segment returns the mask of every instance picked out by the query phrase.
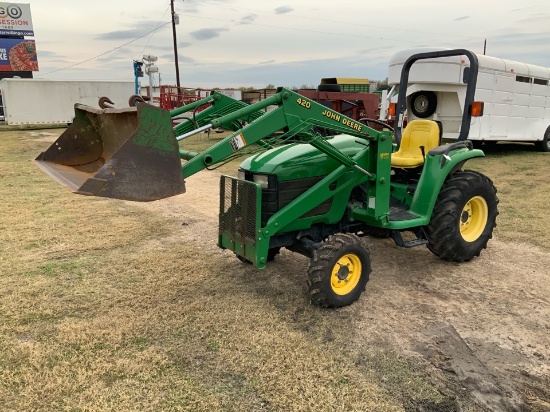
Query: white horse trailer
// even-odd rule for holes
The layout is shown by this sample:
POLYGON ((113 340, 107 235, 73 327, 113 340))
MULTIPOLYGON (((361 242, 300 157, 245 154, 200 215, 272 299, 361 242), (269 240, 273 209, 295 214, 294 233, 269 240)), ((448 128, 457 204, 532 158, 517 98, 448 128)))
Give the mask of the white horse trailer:
MULTIPOLYGON (((479 145, 483 142, 509 141, 518 142, 533 142, 542 151, 550 152, 550 69, 543 67, 472 53, 478 58, 478 72, 474 100, 484 102, 484 111, 482 117, 472 117, 468 137, 474 144, 479 145)), ((435 120, 441 122, 444 138, 457 139, 460 131, 465 99, 467 82, 470 71, 470 61, 464 56, 452 56, 444 58, 420 60, 412 65, 408 78, 406 115, 409 121, 418 118, 435 120)), ((388 84, 395 87, 387 99, 397 100, 395 94, 399 87, 401 69, 409 57, 415 53, 447 49, 424 48, 401 51, 392 57, 389 64, 388 84)))

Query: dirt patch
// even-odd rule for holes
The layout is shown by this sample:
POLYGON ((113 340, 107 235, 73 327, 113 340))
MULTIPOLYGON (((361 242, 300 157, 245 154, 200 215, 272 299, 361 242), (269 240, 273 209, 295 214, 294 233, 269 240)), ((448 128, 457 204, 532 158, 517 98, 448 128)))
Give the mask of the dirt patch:
MULTIPOLYGON (((420 361, 433 378, 457 383, 462 395, 469 395, 484 409, 495 411, 550 410, 550 302, 550 253, 526 244, 505 242, 493 239, 481 257, 463 265, 441 261, 424 247, 409 249, 398 248, 391 240, 364 238, 371 251, 373 272, 366 292, 358 302, 342 311, 353 311, 356 333, 354 345, 361 347, 383 342, 420 361)), ((187 180, 187 193, 173 198, 142 205, 149 209, 181 220, 182 229, 175 237, 181 241, 198 243, 208 252, 226 255, 227 259, 233 259, 232 253, 216 248, 217 231, 219 172, 202 172, 187 180)), ((304 269, 304 301, 306 298, 305 277, 306 259, 283 250, 277 262, 268 267, 273 279, 283 279, 289 270, 304 269)), ((425 405, 415 410, 438 410, 425 405)), ((448 410, 461 410, 454 407, 448 410)))
MULTIPOLYGON (((387 239, 363 238, 371 252, 373 272, 365 294, 352 306, 329 312, 325 331, 316 324, 323 315, 307 309, 306 271, 308 260, 285 250, 261 275, 250 266, 240 266, 231 252, 219 250, 216 245, 219 196, 219 173, 205 171, 187 179, 187 193, 161 201, 139 204, 144 208, 176 220, 179 226, 164 237, 152 236, 140 246, 146 252, 168 250, 180 243, 197 246, 216 263, 228 264, 216 271, 230 276, 255 278, 246 284, 252 294, 269 297, 270 303, 290 325, 313 339, 320 339, 320 348, 338 340, 339 326, 344 323, 352 335, 347 343, 358 354, 357 364, 369 358, 369 351, 389 348, 409 359, 435 383, 441 383, 449 389, 441 403, 420 403, 412 399, 407 410, 432 411, 463 411, 460 399, 466 397, 474 399, 479 408, 466 410, 514 411, 550 411, 550 275, 550 251, 525 243, 508 241, 511 231, 507 230, 507 241, 495 237, 479 258, 464 264, 442 262, 424 247, 403 250, 387 239), (285 299, 295 282, 293 277, 302 279, 303 305, 293 309, 285 299)), ((524 239, 529 238, 529 228, 524 223, 545 227, 537 216, 524 217, 525 208, 519 203, 517 215, 502 212, 499 219, 521 232, 524 239)), ((52 131, 28 132, 29 140, 54 141, 58 134, 52 131)), ((507 195, 520 183, 500 184, 494 179, 500 193, 507 195)), ((380 371, 380 380, 392 386, 391 370, 380 371)), ((508 163, 502 174, 515 175, 524 184, 523 171, 512 172, 508 163)), ((121 214, 125 211, 124 202, 119 202, 121 214)), ((56 251, 50 240, 47 251, 56 251)), ((65 243, 59 243, 59 252, 66 249, 65 243)), ((506 157, 498 161, 504 163, 513 161, 506 157)), ((237 380, 230 377, 228 385, 237 380)), ((537 187, 538 195, 545 191, 537 187)), ((532 196, 524 195, 531 202, 532 196)))
MULTIPOLYGON (((549 382, 550 337, 550 276, 546 269, 550 264, 550 254, 528 245, 505 243, 494 239, 481 257, 465 264, 456 264, 440 261, 424 248, 398 250, 387 241, 369 240, 373 262, 373 275, 366 296, 358 304, 364 307, 360 338, 368 339, 372 334, 395 343, 412 356, 420 356, 434 368, 442 372, 443 377, 456 380, 464 387, 484 406, 493 411, 529 410, 533 401, 522 395, 531 387, 542 387, 549 382)), ((541 402, 548 402, 550 396, 548 390, 539 394, 541 402)))
POLYGON ((49 130, 42 130, 30 131, 26 132, 24 138, 31 139, 35 141, 44 142, 54 142, 60 135, 63 131, 63 129, 53 129, 49 130))

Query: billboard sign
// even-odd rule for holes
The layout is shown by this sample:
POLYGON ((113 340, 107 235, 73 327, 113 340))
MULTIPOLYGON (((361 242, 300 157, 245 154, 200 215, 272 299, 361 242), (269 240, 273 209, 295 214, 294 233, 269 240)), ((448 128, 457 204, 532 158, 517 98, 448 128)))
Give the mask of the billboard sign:
POLYGON ((0 36, 34 36, 34 34, 30 9, 30 4, 6 3, 0 1, 0 36))
POLYGON ((0 71, 39 71, 38 66, 36 49, 34 40, 16 39, 10 39, 0 38, 0 71))

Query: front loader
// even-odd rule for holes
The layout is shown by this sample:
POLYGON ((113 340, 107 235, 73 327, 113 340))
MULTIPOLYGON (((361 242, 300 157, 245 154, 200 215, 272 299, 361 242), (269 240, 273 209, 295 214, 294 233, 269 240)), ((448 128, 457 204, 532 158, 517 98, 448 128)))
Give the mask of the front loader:
MULTIPOLYGON (((405 93, 400 93, 395 133, 375 130, 363 124, 372 120, 356 121, 287 89, 281 88, 272 97, 217 117, 211 116, 208 123, 182 134, 181 138, 247 118, 272 106, 276 108, 243 125, 232 134, 198 154, 180 150, 167 111, 144 104, 116 120, 118 113, 77 106, 75 121, 36 162, 44 171, 76 193, 137 201, 149 201, 185 192, 185 179, 206 168, 210 168, 257 144, 263 151, 242 161, 236 177, 221 176, 218 246, 234 252, 239 259, 262 269, 284 248, 309 257, 308 284, 311 300, 324 307, 340 307, 353 303, 365 289, 371 270, 370 253, 359 237, 366 235, 389 236, 401 247, 425 246, 443 260, 462 262, 479 255, 491 237, 498 212, 496 190, 489 178, 477 172, 462 170, 466 160, 485 155, 466 140, 469 122, 463 123, 464 136, 453 144, 441 145, 439 125, 432 121, 412 121, 400 132, 405 93), (277 146, 273 136, 292 143, 277 146), (333 135, 326 138, 320 131, 331 130, 333 135)), ((401 85, 407 84, 408 72, 415 60, 442 57, 455 53, 469 57, 471 73, 477 70, 476 58, 463 49, 412 56, 404 67, 401 85)), ((474 105, 472 93, 468 94, 467 108, 474 105)), ((463 119, 467 120, 476 113, 468 112, 463 119)), ((475 73, 468 78, 475 81, 475 73)))
MULTIPOLYGON (((246 103, 236 100, 217 91, 212 91, 209 96, 179 108, 174 109, 169 112, 172 119, 179 119, 180 121, 174 128, 174 132, 177 138, 180 136, 209 124, 211 119, 218 118, 226 114, 231 113, 248 106, 246 103), (198 111, 205 106, 209 106, 206 109, 198 111)), ((234 131, 240 129, 243 125, 256 119, 265 113, 264 111, 254 111, 220 126, 226 129, 234 131)))

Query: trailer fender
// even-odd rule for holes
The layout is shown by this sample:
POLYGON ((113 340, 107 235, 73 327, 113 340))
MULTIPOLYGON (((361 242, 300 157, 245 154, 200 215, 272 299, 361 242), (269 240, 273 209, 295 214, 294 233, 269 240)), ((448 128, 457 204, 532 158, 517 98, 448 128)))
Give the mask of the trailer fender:
POLYGON ((478 149, 473 149, 470 141, 461 141, 455 143, 439 146, 431 150, 427 155, 424 167, 412 200, 410 211, 426 218, 428 222, 439 193, 446 179, 457 171, 461 169, 466 161, 473 158, 485 156, 483 151, 478 149))

